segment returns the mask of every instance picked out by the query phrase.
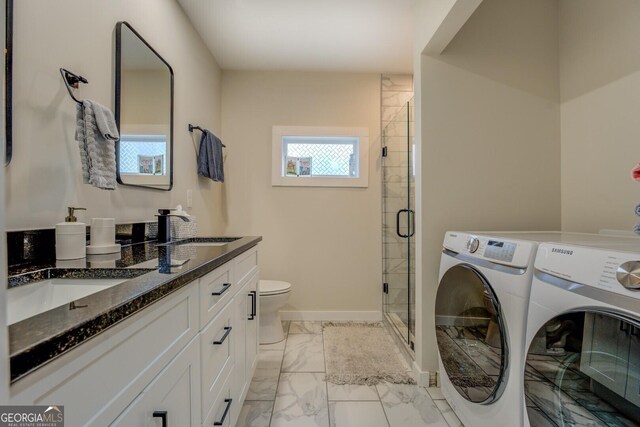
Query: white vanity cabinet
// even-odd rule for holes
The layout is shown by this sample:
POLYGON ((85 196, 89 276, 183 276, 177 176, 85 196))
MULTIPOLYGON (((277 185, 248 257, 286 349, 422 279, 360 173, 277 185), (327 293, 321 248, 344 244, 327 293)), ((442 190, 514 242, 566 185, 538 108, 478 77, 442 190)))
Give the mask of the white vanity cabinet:
MULTIPOLYGON (((242 402, 246 396, 257 362, 257 281, 258 283, 257 274, 254 274, 250 279, 242 288, 234 300, 235 321, 238 328, 235 343, 235 363, 232 375, 231 391, 232 397, 237 402, 242 402)), ((232 414, 232 425, 236 423, 240 407, 236 407, 232 414)))
POLYGON ((197 336, 143 391, 111 425, 119 427, 164 426, 173 426, 196 427, 201 425, 199 390, 198 386, 200 377, 199 336, 197 336))
POLYGON ((254 246, 206 275, 158 301, 35 371, 11 386, 10 405, 64 405, 66 426, 210 426, 222 419, 223 425, 234 426, 256 366, 258 337, 257 264, 258 249, 254 246))
POLYGON ((206 419, 212 410, 222 383, 232 371, 237 358, 235 342, 238 332, 238 326, 235 321, 233 298, 212 321, 204 327, 200 334, 201 338, 200 346, 202 371, 201 380, 202 412, 202 420, 206 419))
POLYGON ((11 386, 10 404, 21 405, 65 405, 65 424, 72 426, 105 426, 113 422, 198 334, 198 296, 196 287, 188 285, 162 299, 40 368, 11 386))
POLYGON ((249 384, 257 366, 259 346, 259 292, 258 288, 259 282, 259 277, 256 271, 256 273, 246 286, 246 294, 249 298, 249 302, 253 307, 247 323, 246 340, 246 347, 245 351, 246 357, 246 370, 248 374, 248 381, 249 384))
MULTIPOLYGON (((217 303, 214 309, 207 308, 207 316, 201 316, 201 321, 207 322, 201 332, 202 396, 202 412, 203 426, 213 425, 218 421, 231 426, 235 425, 257 363, 258 335, 258 302, 257 287, 258 283, 257 248, 252 248, 235 258, 233 264, 230 268, 230 273, 217 269, 202 278, 200 284, 201 298, 208 298, 203 289, 210 280, 216 277, 227 277, 229 273, 233 278, 229 293, 231 299, 221 308, 217 303)), ((219 291, 222 287, 213 287, 219 291)), ((218 278, 218 286, 222 282, 218 278)))

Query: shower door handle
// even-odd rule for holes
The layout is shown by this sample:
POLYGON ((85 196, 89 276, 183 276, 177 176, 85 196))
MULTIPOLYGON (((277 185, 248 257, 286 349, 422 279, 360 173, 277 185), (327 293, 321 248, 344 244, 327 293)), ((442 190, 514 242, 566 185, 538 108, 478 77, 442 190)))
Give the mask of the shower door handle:
POLYGON ((408 234, 402 234, 400 231, 400 217, 403 212, 405 212, 409 213, 410 209, 401 209, 397 211, 396 216, 396 232, 398 236, 402 238, 407 238, 411 236, 408 234))

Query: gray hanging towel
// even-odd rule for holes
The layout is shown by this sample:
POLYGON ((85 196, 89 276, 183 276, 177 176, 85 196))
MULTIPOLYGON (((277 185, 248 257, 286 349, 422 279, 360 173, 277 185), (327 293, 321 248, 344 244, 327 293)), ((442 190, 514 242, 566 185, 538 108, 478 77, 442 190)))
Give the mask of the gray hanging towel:
POLYGON ((209 178, 217 182, 224 182, 223 159, 223 145, 220 139, 211 132, 205 129, 202 133, 199 150, 198 161, 198 174, 209 178))
POLYGON ((83 181, 98 188, 113 190, 116 184, 116 168, 115 141, 119 140, 119 135, 113 114, 110 109, 94 101, 85 100, 77 106, 75 138, 79 145, 81 158, 83 181))

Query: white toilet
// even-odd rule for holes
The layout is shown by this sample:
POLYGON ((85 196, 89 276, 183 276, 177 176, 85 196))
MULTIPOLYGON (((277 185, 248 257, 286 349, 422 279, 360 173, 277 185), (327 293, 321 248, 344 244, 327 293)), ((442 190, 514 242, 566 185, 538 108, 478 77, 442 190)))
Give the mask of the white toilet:
POLYGON ((283 281, 265 280, 259 280, 259 295, 260 327, 259 334, 260 340, 260 344, 270 344, 282 341, 284 336, 279 310, 287 303, 291 289, 291 284, 283 281))

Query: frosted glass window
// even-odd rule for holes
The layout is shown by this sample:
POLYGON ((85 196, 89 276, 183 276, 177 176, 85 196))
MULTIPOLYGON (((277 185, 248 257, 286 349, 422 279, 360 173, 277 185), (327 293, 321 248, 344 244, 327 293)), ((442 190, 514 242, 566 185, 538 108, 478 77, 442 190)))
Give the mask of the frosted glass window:
POLYGON ((272 126, 272 186, 340 187, 368 187, 369 152, 368 147, 369 130, 365 127, 330 127, 308 126, 272 126))
POLYGON ((328 137, 284 136, 283 141, 283 176, 292 176, 303 177, 307 176, 326 177, 358 177, 358 158, 359 138, 351 137, 328 137))

